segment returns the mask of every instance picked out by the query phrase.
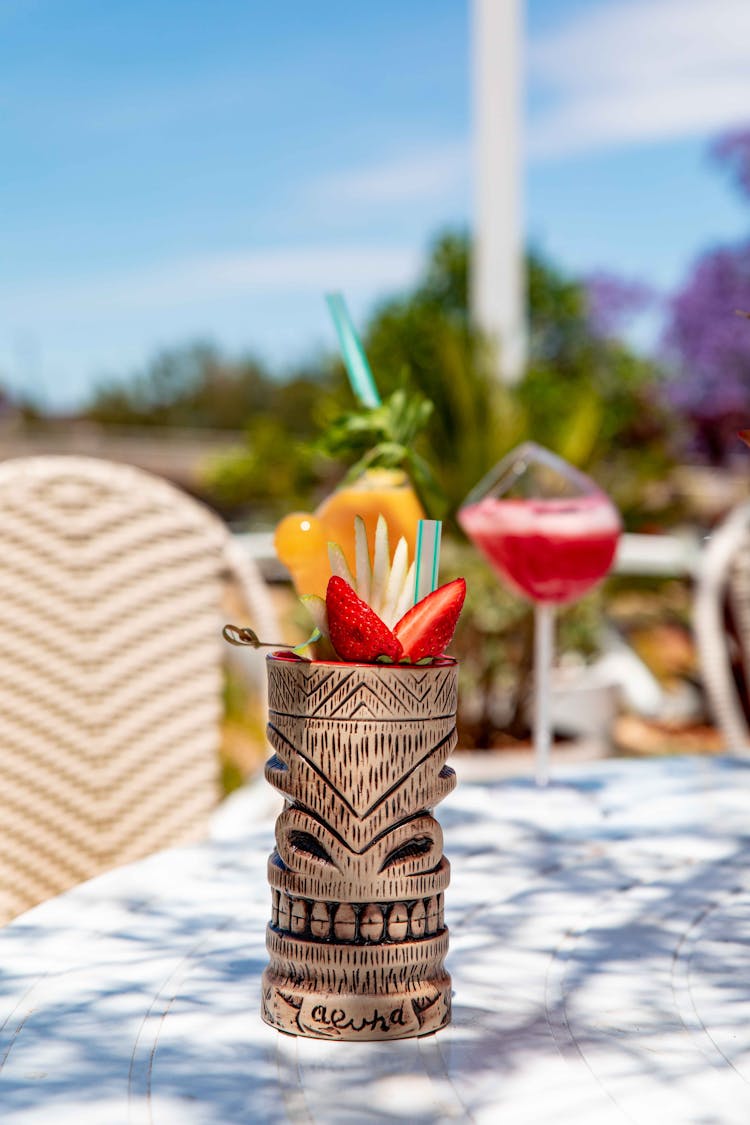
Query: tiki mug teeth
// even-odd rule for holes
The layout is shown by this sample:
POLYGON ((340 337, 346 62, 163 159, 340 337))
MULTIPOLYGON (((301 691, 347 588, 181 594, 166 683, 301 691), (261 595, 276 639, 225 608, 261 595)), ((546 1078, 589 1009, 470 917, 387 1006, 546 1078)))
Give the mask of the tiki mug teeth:
POLYGON ((431 666, 310 663, 272 654, 267 661, 269 685, 269 740, 274 753, 266 765, 266 779, 285 795, 286 804, 276 823, 276 847, 267 865, 273 903, 266 944, 270 959, 262 981, 262 1015, 266 1022, 287 1033, 318 1038, 352 1040, 404 1038, 432 1033, 450 1021, 451 980, 443 965, 449 942, 443 914, 443 895, 450 879, 440 826, 430 812, 455 786, 455 772, 444 763, 456 745, 457 665, 448 659, 431 666))

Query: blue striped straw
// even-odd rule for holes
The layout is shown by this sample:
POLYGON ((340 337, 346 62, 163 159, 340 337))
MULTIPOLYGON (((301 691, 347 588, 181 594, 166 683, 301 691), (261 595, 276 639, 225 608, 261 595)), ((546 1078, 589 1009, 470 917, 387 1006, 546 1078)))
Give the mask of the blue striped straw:
POLYGON ((439 562, 442 522, 438 520, 419 520, 418 525, 415 559, 415 585, 414 600, 415 604, 438 587, 439 562))
POLYGON ((325 296, 336 330, 343 359, 352 389, 356 397, 363 406, 373 408, 381 405, 381 400, 375 384, 374 378, 361 343, 350 316, 342 294, 337 292, 325 296))

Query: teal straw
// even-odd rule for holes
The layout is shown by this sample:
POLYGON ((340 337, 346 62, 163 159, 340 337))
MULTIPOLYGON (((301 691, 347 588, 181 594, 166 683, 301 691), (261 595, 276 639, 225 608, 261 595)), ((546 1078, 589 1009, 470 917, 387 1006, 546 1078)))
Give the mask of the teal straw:
POLYGON ((414 600, 415 604, 431 592, 436 589, 438 584, 439 562, 442 523, 438 520, 419 520, 418 525, 415 558, 415 585, 414 600))
POLYGON ((345 365, 352 389, 356 397, 363 406, 373 408, 380 406, 381 402, 367 358, 350 316, 342 294, 337 292, 325 296, 337 333, 343 360, 345 365))

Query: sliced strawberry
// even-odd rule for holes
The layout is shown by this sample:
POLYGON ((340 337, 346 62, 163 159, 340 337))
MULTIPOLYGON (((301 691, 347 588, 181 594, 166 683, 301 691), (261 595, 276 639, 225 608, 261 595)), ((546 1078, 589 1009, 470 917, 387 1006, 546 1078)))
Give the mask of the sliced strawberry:
POLYGON ((391 630, 369 606, 359 597, 348 583, 335 574, 329 579, 326 595, 326 602, 329 637, 341 660, 353 662, 373 663, 381 656, 385 656, 395 663, 402 657, 402 645, 391 630))
POLYGON ((444 652, 452 639, 465 597, 466 585, 464 578, 458 578, 434 590, 406 612, 394 627, 394 634, 403 647, 403 655, 414 662, 429 656, 439 656, 444 652))

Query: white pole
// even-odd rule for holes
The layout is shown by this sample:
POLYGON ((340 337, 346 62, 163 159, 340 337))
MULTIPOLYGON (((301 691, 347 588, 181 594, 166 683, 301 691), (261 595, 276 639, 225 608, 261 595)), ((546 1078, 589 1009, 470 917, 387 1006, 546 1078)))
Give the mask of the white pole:
POLYGON ((551 674, 554 646, 554 629, 555 613, 553 605, 537 602, 535 606, 534 665, 534 724, 533 735, 535 754, 535 768, 536 784, 541 787, 547 786, 549 779, 549 764, 552 735, 550 710, 551 702, 551 674))
POLYGON ((522 19, 523 0, 473 0, 472 38, 475 169, 474 242, 471 287, 472 315, 475 323, 497 347, 498 373, 511 383, 522 375, 526 352, 526 326, 521 147, 520 143, 522 19))

